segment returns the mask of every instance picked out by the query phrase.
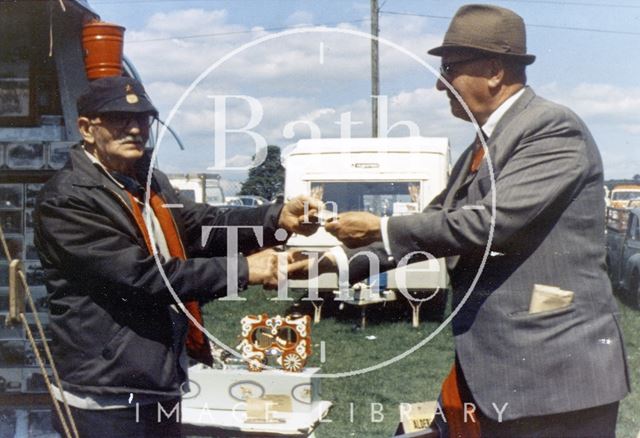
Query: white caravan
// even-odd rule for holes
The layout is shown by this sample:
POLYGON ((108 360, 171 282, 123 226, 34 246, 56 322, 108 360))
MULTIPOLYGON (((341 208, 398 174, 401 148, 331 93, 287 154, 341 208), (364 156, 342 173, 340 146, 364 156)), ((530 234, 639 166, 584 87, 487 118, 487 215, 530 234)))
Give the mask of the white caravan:
MULTIPOLYGON (((438 194, 445 188, 450 170, 450 151, 448 139, 440 137, 400 137, 394 138, 315 139, 300 141, 284 160, 285 174, 285 195, 287 199, 300 194, 312 195, 324 201, 328 208, 337 208, 338 213, 348 211, 368 211, 379 216, 393 216, 413 214, 421 211, 438 194)), ((358 285, 350 290, 349 299, 344 302, 363 306, 372 303, 395 299, 399 294, 407 294, 424 299, 433 296, 434 292, 448 288, 448 277, 443 259, 414 263, 407 268, 400 268, 358 285), (405 282, 406 292, 402 291, 402 277, 405 282)), ((341 243, 321 227, 313 236, 292 236, 287 243, 290 248, 301 248, 320 252, 341 243)), ((336 292, 338 287, 336 274, 324 274, 316 280, 304 281, 289 281, 289 287, 293 289, 318 288, 319 293, 336 292)), ((414 312, 414 325, 418 324, 418 302, 411 302, 414 312)), ((316 321, 320 319, 319 307, 316 307, 316 321)))

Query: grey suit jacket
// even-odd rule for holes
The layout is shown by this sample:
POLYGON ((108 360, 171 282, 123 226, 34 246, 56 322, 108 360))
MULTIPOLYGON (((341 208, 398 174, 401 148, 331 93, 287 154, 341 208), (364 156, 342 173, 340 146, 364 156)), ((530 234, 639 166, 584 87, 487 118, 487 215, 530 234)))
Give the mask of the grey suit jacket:
MULTIPOLYGON (((454 307, 458 306, 476 278, 486 249, 491 226, 492 210, 495 204, 495 223, 489 255, 474 288, 452 321, 457 356, 473 396, 484 414, 497 421, 497 410, 508 404, 502 415, 503 420, 565 412, 611 403, 624 397, 629 391, 628 373, 616 306, 605 267, 603 176, 602 163, 595 143, 584 123, 569 109, 538 97, 529 87, 499 121, 488 143, 495 180, 494 193, 486 158, 476 174, 468 174, 472 145, 465 151, 455 165, 448 186, 420 215, 389 218, 388 229, 391 250, 396 261, 412 251, 426 251, 437 257, 447 256, 451 278, 454 307), (567 308, 529 315, 528 308, 534 283, 556 286, 575 293, 574 302, 567 308)), ((365 277, 368 266, 361 258, 350 261, 350 281, 365 277)), ((367 248, 380 253, 383 270, 394 266, 384 256, 380 243, 367 248)))

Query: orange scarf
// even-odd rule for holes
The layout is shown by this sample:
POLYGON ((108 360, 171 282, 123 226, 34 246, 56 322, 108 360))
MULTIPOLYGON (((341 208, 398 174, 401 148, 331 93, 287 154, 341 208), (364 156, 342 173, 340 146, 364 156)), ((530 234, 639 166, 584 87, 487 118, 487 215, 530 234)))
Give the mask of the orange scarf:
MULTIPOLYGON (((165 207, 165 202, 159 195, 152 191, 150 199, 151 207, 159 223, 164 236, 171 256, 182 260, 186 260, 186 254, 183 246, 173 217, 168 208, 165 207)), ((200 362, 212 366, 213 360, 210 345, 204 333, 189 319, 188 324, 188 331, 186 341, 187 352, 190 357, 200 362)), ((152 246, 148 230, 143 218, 142 212, 136 199, 128 191, 127 193, 131 202, 135 219, 138 227, 142 233, 148 250, 153 253, 152 246)), ((203 325, 203 319, 199 303, 196 301, 187 301, 183 303, 186 309, 201 326, 203 325)))
POLYGON ((443 383, 441 393, 441 397, 443 408, 449 431, 449 438, 479 438, 481 435, 480 425, 477 413, 471 412, 474 409, 468 409, 465 416, 465 402, 470 403, 471 399, 468 388, 463 380, 463 376, 459 375, 457 364, 455 362, 449 374, 443 383))

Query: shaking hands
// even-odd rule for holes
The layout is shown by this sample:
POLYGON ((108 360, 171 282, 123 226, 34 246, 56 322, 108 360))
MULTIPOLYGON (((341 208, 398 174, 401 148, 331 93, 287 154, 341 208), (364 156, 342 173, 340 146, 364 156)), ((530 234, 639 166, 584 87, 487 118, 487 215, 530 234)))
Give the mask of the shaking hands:
MULTIPOLYGON (((322 254, 315 254, 299 250, 291 250, 287 252, 286 256, 271 249, 266 249, 247 257, 249 268, 249 284, 261 284, 266 288, 273 289, 277 287, 279 278, 300 279, 306 279, 327 272, 336 272, 336 261, 333 255, 329 252, 322 254)), ((367 212, 346 212, 328 219, 324 223, 325 230, 334 236, 349 248, 361 247, 382 239, 380 217, 367 212)), ((316 232, 320 225, 319 217, 323 209, 323 203, 314 197, 300 196, 287 202, 284 206, 280 214, 278 225, 289 233, 295 233, 308 236, 316 232)))
POLYGON ((279 280, 288 278, 291 279, 306 279, 327 272, 333 272, 335 269, 335 260, 330 253, 312 256, 304 251, 298 251, 279 252, 272 249, 266 249, 247 256, 247 262, 249 270, 249 284, 254 285, 261 285, 267 289, 277 289, 279 280))
POLYGON ((290 233, 296 233, 308 236, 315 233, 320 225, 318 218, 319 211, 322 211, 322 202, 318 199, 306 196, 299 196, 292 199, 285 204, 281 211, 278 225, 290 233))
MULTIPOLYGON (((382 239, 380 221, 379 216, 366 212, 346 212, 326 220, 324 224, 326 231, 333 235, 350 248, 364 246, 382 239)), ((319 217, 324 208, 321 201, 312 197, 300 196, 291 200, 285 204, 280 214, 279 225, 290 233, 296 233, 308 236, 315 233, 320 225, 319 217)))
MULTIPOLYGON (((335 217, 327 219, 324 224, 325 230, 336 237, 349 248, 361 247, 382 239, 381 231, 380 218, 368 212, 347 212, 335 217)), ((287 270, 288 279, 307 279, 328 272, 336 272, 337 264, 334 256, 330 251, 323 254, 316 254, 302 250, 294 250, 289 252, 290 260, 287 270)))
MULTIPOLYGON (((306 260, 302 260, 299 255, 295 257, 293 251, 286 254, 271 249, 265 249, 248 256, 247 261, 249 272, 249 284, 262 286, 268 289, 277 289, 279 277, 286 278, 288 269, 292 272, 302 272, 308 269, 306 260)), ((299 196, 285 203, 281 211, 278 222, 278 227, 286 230, 289 235, 295 233, 307 236, 316 232, 319 226, 318 213, 322 208, 322 202, 315 198, 304 196, 299 196)))
POLYGON ((346 212, 337 216, 325 224, 326 231, 333 235, 348 247, 351 248, 361 247, 382 239, 380 220, 381 219, 377 216, 367 212, 346 212))

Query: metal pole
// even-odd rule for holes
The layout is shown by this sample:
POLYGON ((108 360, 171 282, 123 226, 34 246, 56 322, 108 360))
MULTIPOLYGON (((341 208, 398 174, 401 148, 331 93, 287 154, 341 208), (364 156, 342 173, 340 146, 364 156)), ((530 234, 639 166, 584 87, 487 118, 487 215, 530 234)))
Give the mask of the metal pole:
POLYGON ((378 138, 378 105, 379 85, 379 59, 378 44, 379 24, 378 20, 379 16, 378 0, 371 0, 371 73, 371 92, 372 114, 372 138, 378 138))

